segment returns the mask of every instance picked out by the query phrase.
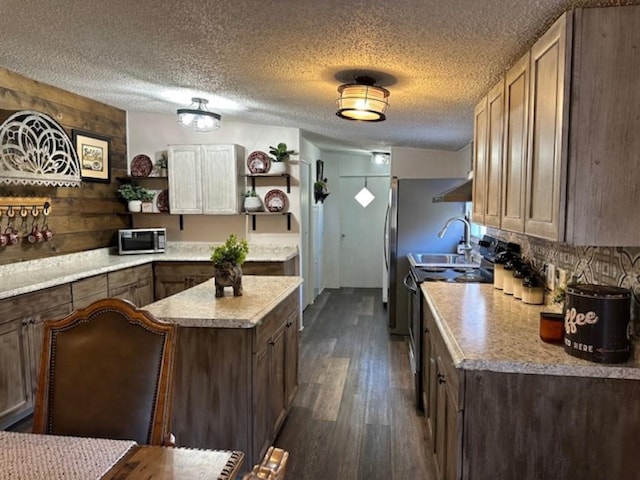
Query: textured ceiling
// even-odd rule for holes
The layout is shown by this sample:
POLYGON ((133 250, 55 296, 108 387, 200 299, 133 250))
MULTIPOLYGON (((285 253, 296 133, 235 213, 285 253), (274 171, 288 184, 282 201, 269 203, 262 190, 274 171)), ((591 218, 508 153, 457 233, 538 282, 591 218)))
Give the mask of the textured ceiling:
POLYGON ((301 128, 315 141, 366 149, 399 146, 457 150, 471 141, 473 106, 504 72, 563 11, 575 6, 639 3, 627 2, 548 0, 216 0, 135 0, 81 1, 3 0, 0 21, 0 65, 26 76, 129 111, 175 114, 175 109, 189 105, 192 95, 210 99, 210 109, 222 114, 223 129, 225 120, 301 128), (353 72, 371 72, 391 92, 387 121, 373 124, 346 121, 335 116, 338 85, 353 78, 353 72))

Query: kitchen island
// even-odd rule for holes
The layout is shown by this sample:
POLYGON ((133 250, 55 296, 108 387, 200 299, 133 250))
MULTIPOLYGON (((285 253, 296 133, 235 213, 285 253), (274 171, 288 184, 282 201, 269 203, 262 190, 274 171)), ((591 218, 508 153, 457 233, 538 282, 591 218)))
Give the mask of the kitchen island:
POLYGON ((161 320, 179 325, 172 428, 178 446, 238 450, 246 453, 248 465, 257 464, 272 443, 287 415, 298 386, 298 333, 301 315, 300 288, 302 281, 299 277, 243 276, 243 297, 232 297, 232 289, 226 289, 224 297, 216 298, 213 278, 187 290, 142 307, 161 320))
POLYGON ((561 344, 547 344, 538 335, 539 313, 549 307, 527 305, 486 284, 455 284, 434 282, 421 284, 424 301, 424 356, 423 371, 425 411, 428 431, 432 440, 428 455, 434 456, 440 478, 480 480, 502 478, 535 479, 599 479, 636 478, 640 473, 640 459, 634 441, 640 431, 640 365, 635 357, 623 364, 597 364, 568 355, 561 344))

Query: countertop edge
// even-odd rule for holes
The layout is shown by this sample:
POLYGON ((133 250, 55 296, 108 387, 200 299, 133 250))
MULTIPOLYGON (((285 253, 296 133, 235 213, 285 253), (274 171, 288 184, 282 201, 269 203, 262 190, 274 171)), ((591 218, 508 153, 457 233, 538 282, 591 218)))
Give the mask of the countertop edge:
MULTIPOLYGON (((468 371, 490 371, 500 373, 514 373, 572 377, 584 377, 608 379, 633 380, 640 380, 640 367, 626 364, 608 364, 592 362, 575 358, 567 354, 567 362, 577 362, 576 364, 564 363, 547 363, 543 361, 519 360, 510 358, 500 359, 478 358, 469 358, 465 353, 463 347, 459 344, 447 322, 438 309, 437 304, 424 284, 421 287, 425 300, 431 309, 437 326, 456 368, 468 371)), ((564 348, 559 344, 557 348, 564 348)))
MULTIPOLYGON (((156 262, 209 262, 209 255, 199 252, 186 251, 188 252, 175 251, 159 254, 115 255, 110 247, 87 252, 82 252, 51 258, 60 262, 54 265, 48 265, 43 269, 37 269, 38 261, 28 261, 29 266, 19 275, 29 272, 29 280, 16 281, 20 285, 4 289, 0 288, 0 300, 1 300, 58 286, 93 276, 156 262), (96 257, 89 260, 79 260, 86 263, 86 267, 71 268, 72 272, 55 275, 61 269, 68 268, 76 262, 86 254, 96 257), (44 276, 45 280, 40 280, 38 275, 44 276)), ((245 262, 287 262, 300 254, 297 248, 290 247, 269 253, 260 252, 256 253, 249 253, 245 262)), ((4 279, 17 275, 10 273, 6 274, 2 273, 4 266, 0 266, 4 286, 4 279)), ((25 261, 18 264, 24 265, 25 261)))

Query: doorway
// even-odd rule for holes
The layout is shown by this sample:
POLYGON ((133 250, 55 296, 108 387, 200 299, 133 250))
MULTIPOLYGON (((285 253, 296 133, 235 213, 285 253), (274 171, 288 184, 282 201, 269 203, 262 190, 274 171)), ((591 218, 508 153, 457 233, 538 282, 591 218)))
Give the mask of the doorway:
POLYGON ((382 288, 384 256, 384 221, 389 195, 389 177, 377 175, 368 176, 360 175, 340 177, 340 283, 340 287, 369 288, 382 288), (365 208, 353 198, 364 188, 366 182, 366 187, 375 197, 365 208))

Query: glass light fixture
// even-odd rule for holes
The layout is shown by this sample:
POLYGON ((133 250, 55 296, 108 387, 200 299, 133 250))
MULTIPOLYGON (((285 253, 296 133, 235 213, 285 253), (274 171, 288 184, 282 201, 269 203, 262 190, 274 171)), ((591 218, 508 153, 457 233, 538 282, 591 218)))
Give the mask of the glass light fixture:
POLYGON ((373 122, 384 121, 386 118, 385 114, 388 104, 389 91, 381 87, 374 85, 375 80, 369 77, 356 77, 355 83, 341 85, 338 89, 340 96, 337 100, 338 110, 335 115, 348 120, 355 120, 373 122))
POLYGON ((365 209, 375 198, 371 191, 368 190, 367 185, 367 179, 365 176, 365 182, 364 186, 354 197, 357 202, 365 209))
POLYGON ((390 161, 390 154, 385 152, 372 152, 371 162, 376 165, 388 165, 390 161))
POLYGON ((207 100, 203 98, 193 97, 192 99, 192 103, 189 108, 182 108, 177 110, 178 118, 178 123, 183 126, 197 132, 210 132, 219 129, 221 116, 217 113, 211 112, 206 109, 207 100))

